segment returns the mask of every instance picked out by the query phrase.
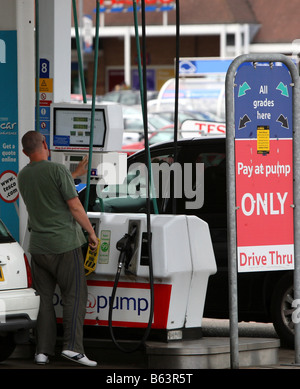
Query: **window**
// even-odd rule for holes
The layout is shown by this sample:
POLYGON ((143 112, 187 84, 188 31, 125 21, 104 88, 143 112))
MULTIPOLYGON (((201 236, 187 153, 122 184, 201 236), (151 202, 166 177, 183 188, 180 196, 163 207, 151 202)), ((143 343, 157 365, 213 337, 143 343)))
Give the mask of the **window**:
MULTIPOLYGON (((155 198, 159 214, 169 214, 173 213, 195 215, 206 221, 212 226, 226 227, 226 164, 224 143, 206 142, 196 142, 184 143, 178 147, 178 153, 177 164, 173 164, 174 160, 174 148, 158 147, 151 152, 151 160, 152 198, 155 198), (202 185, 202 192, 204 189, 204 201, 200 203, 199 198, 200 194, 199 185, 202 185), (196 168, 196 164, 201 164, 202 174, 196 168)), ((139 153, 128 160, 128 175, 123 185, 114 186, 110 185, 103 189, 100 195, 98 192, 97 206, 94 210, 99 210, 100 205, 105 212, 146 212, 147 206, 147 186, 148 174, 145 162, 145 153, 139 153)), ((152 199, 152 211, 155 209, 152 199)))
POLYGON ((2 221, 0 219, 0 241, 1 243, 14 242, 14 240, 12 236, 9 233, 2 221))

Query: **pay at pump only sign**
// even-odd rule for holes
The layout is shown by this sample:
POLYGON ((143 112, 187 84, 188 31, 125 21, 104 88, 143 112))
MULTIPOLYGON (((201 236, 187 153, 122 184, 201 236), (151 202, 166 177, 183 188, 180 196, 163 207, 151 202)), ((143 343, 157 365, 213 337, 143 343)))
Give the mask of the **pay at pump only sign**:
POLYGON ((236 201, 237 249, 238 272, 294 269, 294 238, 293 177, 293 161, 292 82, 289 70, 282 64, 275 64, 271 67, 267 62, 256 65, 247 62, 238 68, 236 75, 234 96, 235 100, 235 155, 236 201))

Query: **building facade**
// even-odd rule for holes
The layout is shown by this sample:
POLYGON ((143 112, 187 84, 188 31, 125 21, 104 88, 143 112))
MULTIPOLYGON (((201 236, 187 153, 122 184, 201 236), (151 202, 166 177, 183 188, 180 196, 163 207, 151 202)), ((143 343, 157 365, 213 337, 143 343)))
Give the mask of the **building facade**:
MULTIPOLYGON (((300 9, 300 3, 296 0, 286 3, 281 0, 268 1, 263 0, 202 0, 184 0, 179 2, 180 42, 180 57, 209 57, 232 58, 242 54, 264 52, 277 52, 289 55, 297 53, 300 36, 297 14, 300 9)), ((111 90, 118 84, 124 84, 130 88, 138 88, 137 75, 138 64, 132 0, 100 0, 100 16, 97 94, 102 94, 111 90)), ((145 0, 146 47, 148 89, 158 90, 166 80, 174 75, 174 61, 176 53, 176 0, 145 0)), ((96 8, 96 0, 77 0, 77 10, 82 46, 82 54, 85 72, 87 93, 92 93, 94 59, 93 48, 95 34, 96 8)), ((75 35, 75 28, 72 27, 72 93, 78 93, 79 89, 75 35)), ((137 9, 139 33, 141 39, 141 2, 137 0, 137 9)))

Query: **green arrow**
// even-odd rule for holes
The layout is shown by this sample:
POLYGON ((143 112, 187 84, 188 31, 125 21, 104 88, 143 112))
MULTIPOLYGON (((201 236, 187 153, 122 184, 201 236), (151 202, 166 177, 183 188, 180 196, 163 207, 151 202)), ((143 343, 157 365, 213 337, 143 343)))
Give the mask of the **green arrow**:
POLYGON ((248 86, 247 82, 244 82, 241 86, 240 84, 238 95, 238 97, 245 95, 247 90, 251 89, 249 85, 248 86))
POLYGON ((288 97, 289 97, 289 95, 287 85, 284 85, 281 81, 276 88, 276 89, 281 91, 281 95, 288 97))

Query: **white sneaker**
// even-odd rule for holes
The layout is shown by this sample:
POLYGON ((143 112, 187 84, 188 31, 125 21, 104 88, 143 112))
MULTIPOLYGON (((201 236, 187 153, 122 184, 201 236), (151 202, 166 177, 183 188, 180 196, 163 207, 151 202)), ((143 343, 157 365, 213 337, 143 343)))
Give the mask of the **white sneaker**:
POLYGON ((97 366, 97 362, 88 359, 85 354, 78 353, 70 350, 63 350, 61 354, 64 357, 75 362, 88 366, 92 367, 97 366))
POLYGON ((35 363, 38 364, 43 365, 48 363, 49 361, 49 359, 47 355, 45 354, 41 353, 39 354, 35 354, 35 363))

